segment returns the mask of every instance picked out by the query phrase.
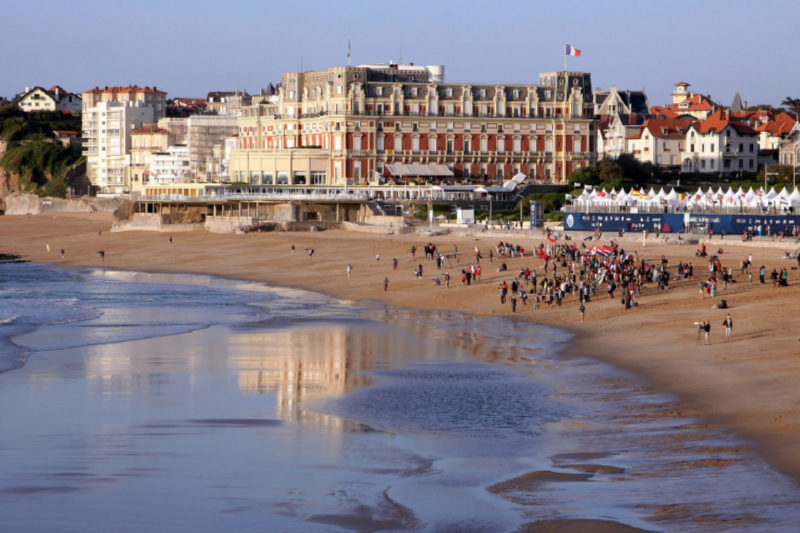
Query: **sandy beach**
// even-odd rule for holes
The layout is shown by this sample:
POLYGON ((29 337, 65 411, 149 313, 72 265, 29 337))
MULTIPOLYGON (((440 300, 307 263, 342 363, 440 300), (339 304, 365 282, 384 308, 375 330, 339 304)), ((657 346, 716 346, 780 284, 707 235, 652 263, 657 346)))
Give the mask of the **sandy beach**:
MULTIPOLYGON (((795 262, 780 259, 784 251, 794 249, 792 244, 770 247, 747 245, 734 236, 720 242, 716 236, 708 251, 723 247, 722 265, 734 267, 736 281, 716 298, 699 298, 697 285, 707 271, 707 261, 693 256, 697 246, 648 243, 644 248, 639 238, 620 242, 623 248, 653 262, 665 254, 673 266, 680 260, 694 263, 695 281, 674 282, 668 291, 661 291, 652 283, 638 300, 640 306, 625 312, 618 298, 606 300, 603 288, 587 306, 586 323, 580 323, 577 301, 567 300, 564 305, 550 310, 519 305, 513 319, 564 327, 575 335, 566 352, 592 357, 645 377, 656 391, 677 395, 681 402, 663 412, 663 416, 699 416, 709 425, 732 430, 756 445, 760 453, 779 471, 800 482, 800 460, 794 452, 800 445, 800 393, 795 382, 800 370, 800 348, 792 306, 800 291, 800 274, 789 269, 789 287, 776 289, 771 284, 759 285, 757 274, 751 287, 737 269, 741 260, 752 252, 755 267, 790 268, 795 262), (724 310, 711 309, 722 298, 727 299, 734 322, 733 338, 724 343, 724 310), (697 322, 708 319, 711 324, 711 346, 697 345, 697 322)), ((373 300, 408 308, 447 310, 486 316, 511 316, 511 306, 499 304, 498 283, 512 280, 523 266, 538 269, 545 262, 528 256, 506 260, 509 272, 497 272, 499 260, 489 263, 487 256, 499 238, 475 236, 376 235, 339 231, 312 233, 255 233, 244 235, 220 235, 201 232, 172 234, 145 232, 111 233, 111 214, 60 214, 0 217, 0 252, 22 255, 27 260, 70 266, 90 266, 158 273, 198 273, 311 290, 344 299, 373 300), (447 270, 452 278, 450 290, 434 284, 434 278, 443 275, 420 249, 426 242, 434 242, 450 255, 457 244, 461 260, 447 270), (484 253, 482 280, 462 288, 459 273, 473 259, 475 245, 484 253), (413 278, 413 270, 421 263, 425 272, 423 280, 413 278), (418 246, 417 260, 411 260, 411 246, 418 246), (352 278, 347 280, 347 264, 353 266, 352 278), (397 271, 391 267, 394 257, 399 261, 397 271), (383 291, 385 277, 389 279, 388 291, 383 291), (105 261, 97 254, 105 251, 105 261)), ((510 233, 503 240, 530 250, 544 239, 510 233)))

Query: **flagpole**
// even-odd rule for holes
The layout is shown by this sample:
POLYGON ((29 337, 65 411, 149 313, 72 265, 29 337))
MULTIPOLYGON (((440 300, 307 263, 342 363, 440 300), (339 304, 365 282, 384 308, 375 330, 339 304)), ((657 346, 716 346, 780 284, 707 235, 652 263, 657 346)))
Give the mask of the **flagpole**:
POLYGON ((350 53, 351 55, 351 49, 350 38, 348 38, 348 66, 352 65, 351 64, 350 53))
POLYGON ((567 65, 567 46, 565 43, 564 54, 564 67, 565 77, 566 79, 567 65))

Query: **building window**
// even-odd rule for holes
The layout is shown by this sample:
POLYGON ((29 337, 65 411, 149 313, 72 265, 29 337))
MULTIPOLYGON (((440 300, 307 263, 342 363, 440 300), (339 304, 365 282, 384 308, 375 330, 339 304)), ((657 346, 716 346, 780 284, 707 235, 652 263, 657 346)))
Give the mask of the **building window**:
POLYGON ((383 87, 378 87, 377 86, 376 91, 377 96, 383 96, 383 87))
POLYGON ((714 153, 715 149, 715 145, 716 144, 712 143, 710 145, 710 152, 713 153, 714 153))
POLYGON ((695 152, 695 146, 696 145, 692 144, 690 146, 690 152, 695 152))
POLYGON ((288 172, 283 171, 279 171, 277 174, 277 179, 276 184, 279 185, 288 185, 288 172))
POLYGON ((705 169, 706 165, 706 161, 705 160, 701 160, 701 168, 704 169, 705 169))
POLYGON ((751 170, 754 166, 754 162, 751 158, 749 161, 749 167, 751 170))
POLYGON ((447 88, 446 91, 446 97, 448 98, 452 98, 452 90, 451 88, 447 88))
POLYGON ((307 173, 304 171, 294 171, 293 174, 293 185, 307 185, 307 173))
POLYGON ((310 179, 311 181, 310 185, 325 185, 327 180, 326 181, 327 173, 324 171, 315 171, 311 173, 310 179))
POLYGON ((480 92, 480 97, 486 97, 486 91, 485 89, 481 89, 480 92))
POLYGON ((581 140, 577 139, 573 139, 573 153, 581 153, 581 140))
POLYGON ((744 149, 743 144, 739 144, 739 151, 740 153, 744 152, 744 149))
POLYGON ((436 145, 436 139, 434 138, 429 138, 429 148, 428 150, 430 154, 435 154, 437 150, 436 145))
POLYGON ((337 86, 336 91, 338 95, 341 95, 343 92, 343 87, 341 86, 337 86))
POLYGON ((262 174, 261 179, 261 183, 264 185, 272 185, 273 183, 273 173, 270 171, 263 171, 262 174))
POLYGON ((749 150, 751 154, 752 153, 754 152, 754 144, 751 143, 749 146, 749 150))
POLYGON ((743 159, 739 159, 739 168, 742 169, 743 169, 744 165, 744 161, 743 159))
POLYGON ((446 145, 447 154, 453 154, 454 152, 454 141, 452 140, 447 140, 446 145))
POLYGON ((710 168, 713 169, 715 168, 715 161, 712 159, 710 162, 710 168))
POLYGON ((705 145, 703 142, 701 145, 701 153, 704 153, 705 151, 705 145))

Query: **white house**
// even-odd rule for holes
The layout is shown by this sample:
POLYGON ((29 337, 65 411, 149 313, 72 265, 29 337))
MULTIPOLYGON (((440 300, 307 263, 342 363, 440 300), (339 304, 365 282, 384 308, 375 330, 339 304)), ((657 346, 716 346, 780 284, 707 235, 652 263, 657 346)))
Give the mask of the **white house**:
POLYGON ((49 89, 45 89, 41 87, 26 87, 25 91, 19 96, 18 103, 21 110, 26 112, 45 111, 78 112, 82 110, 82 100, 81 96, 71 93, 56 85, 49 89))
POLYGON ((682 153, 685 149, 686 131, 695 122, 690 119, 678 119, 650 118, 645 121, 638 132, 627 139, 629 152, 637 159, 642 162, 648 162, 659 166, 680 165, 682 160, 682 153))
POLYGON ((720 109, 704 120, 690 124, 686 133, 685 148, 682 154, 682 171, 689 172, 728 174, 735 172, 755 172, 759 169, 757 163, 759 148, 759 133, 748 125, 730 118, 729 110, 720 109))

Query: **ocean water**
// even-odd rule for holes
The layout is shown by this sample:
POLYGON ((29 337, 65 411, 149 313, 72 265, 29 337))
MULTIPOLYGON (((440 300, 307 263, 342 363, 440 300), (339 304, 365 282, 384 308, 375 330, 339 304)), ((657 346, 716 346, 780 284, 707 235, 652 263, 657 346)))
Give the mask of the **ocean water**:
POLYGON ((653 392, 639 379, 587 358, 560 358, 557 348, 570 338, 560 330, 529 324, 441 312, 423 312, 336 300, 311 293, 207 277, 61 269, 37 264, 0 264, 0 531, 133 532, 277 531, 282 532, 355 531, 514 531, 529 522, 575 518, 611 520, 648 531, 797 531, 800 490, 771 469, 743 441, 681 415, 673 397, 653 392))

